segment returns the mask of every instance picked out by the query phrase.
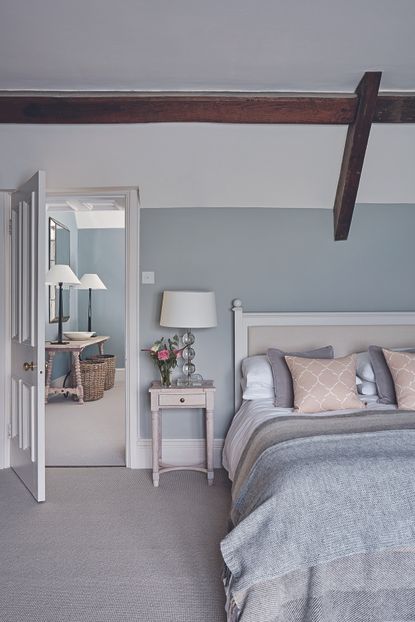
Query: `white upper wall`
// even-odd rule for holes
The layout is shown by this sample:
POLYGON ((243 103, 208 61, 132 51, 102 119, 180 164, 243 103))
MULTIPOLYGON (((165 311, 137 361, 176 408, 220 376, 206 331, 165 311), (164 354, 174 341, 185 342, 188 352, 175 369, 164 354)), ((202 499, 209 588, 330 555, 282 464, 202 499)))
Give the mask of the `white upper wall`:
POLYGON ((338 90, 353 91, 365 70, 384 70, 381 90, 413 90, 415 86, 414 64, 415 52, 415 0, 104 0, 0 0, 0 89, 173 90, 179 89, 278 90, 338 90))
MULTIPOLYGON (((82 126, 0 125, 0 189, 14 189, 39 169, 46 170, 48 190, 126 186, 139 186, 142 207, 305 207, 332 208, 334 200, 347 127, 330 126, 177 124, 141 125, 90 125, 82 126)), ((362 177, 358 200, 367 203, 415 203, 415 176, 412 171, 415 160, 415 125, 382 125, 373 126, 362 177)))

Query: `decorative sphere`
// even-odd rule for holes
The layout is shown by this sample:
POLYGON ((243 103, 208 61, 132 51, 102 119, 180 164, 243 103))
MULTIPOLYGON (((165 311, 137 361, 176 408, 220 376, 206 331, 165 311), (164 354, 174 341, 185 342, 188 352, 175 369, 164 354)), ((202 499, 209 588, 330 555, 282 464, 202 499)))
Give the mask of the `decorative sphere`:
POLYGON ((183 373, 187 375, 187 374, 191 374, 190 375, 194 373, 196 368, 194 364, 192 363, 185 363, 182 368, 183 373))
POLYGON ((192 345, 194 343, 195 339, 194 335, 192 333, 188 332, 183 335, 182 340, 183 345, 188 346, 188 345, 192 345))
POLYGON ((195 351, 194 349, 190 347, 186 347, 182 352, 182 356, 183 360, 187 361, 191 361, 195 356, 195 351))

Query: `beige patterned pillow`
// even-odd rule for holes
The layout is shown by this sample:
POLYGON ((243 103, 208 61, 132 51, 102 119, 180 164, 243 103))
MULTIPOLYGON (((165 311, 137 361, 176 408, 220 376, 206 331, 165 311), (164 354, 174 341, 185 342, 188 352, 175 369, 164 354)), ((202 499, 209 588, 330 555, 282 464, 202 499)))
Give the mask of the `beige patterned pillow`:
POLYGON ((356 381, 356 353, 342 358, 334 359, 311 359, 286 355, 285 359, 292 375, 294 392, 294 406, 298 411, 306 413, 316 413, 331 410, 356 408, 361 409, 363 405, 357 394, 356 381))
POLYGON ((415 353, 405 352, 399 352, 382 349, 386 361, 392 376, 394 383, 398 406, 398 408, 406 410, 415 410, 415 353))

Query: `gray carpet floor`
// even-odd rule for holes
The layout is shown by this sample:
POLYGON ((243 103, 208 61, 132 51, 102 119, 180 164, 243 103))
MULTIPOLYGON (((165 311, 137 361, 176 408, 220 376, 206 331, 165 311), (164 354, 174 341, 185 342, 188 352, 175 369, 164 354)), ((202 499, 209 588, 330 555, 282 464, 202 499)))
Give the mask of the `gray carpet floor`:
POLYGON ((230 498, 230 486, 224 471, 215 471, 215 485, 209 488, 203 475, 195 472, 175 472, 162 475, 159 489, 153 488, 149 471, 129 470, 122 468, 48 468, 47 473, 47 503, 36 503, 11 470, 0 471, 0 622, 224 622, 224 593, 220 578, 221 562, 219 543, 226 532, 230 498))
POLYGON ((105 391, 103 398, 96 401, 86 402, 82 405, 64 397, 58 396, 51 397, 46 407, 46 466, 118 466, 125 465, 125 382, 117 381, 112 389, 105 391))

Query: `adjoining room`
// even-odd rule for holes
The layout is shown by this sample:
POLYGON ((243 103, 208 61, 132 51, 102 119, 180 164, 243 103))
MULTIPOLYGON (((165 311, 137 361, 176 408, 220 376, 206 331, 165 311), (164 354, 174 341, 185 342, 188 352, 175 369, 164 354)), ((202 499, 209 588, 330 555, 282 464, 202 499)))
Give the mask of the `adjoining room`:
POLYGON ((47 216, 48 268, 55 270, 55 283, 48 286, 46 333, 47 384, 46 389, 46 466, 125 466, 125 208, 123 196, 47 196, 47 216), (59 281, 65 279, 62 289, 62 343, 59 343, 59 281), (68 277, 59 273, 68 269, 73 273, 68 277))

